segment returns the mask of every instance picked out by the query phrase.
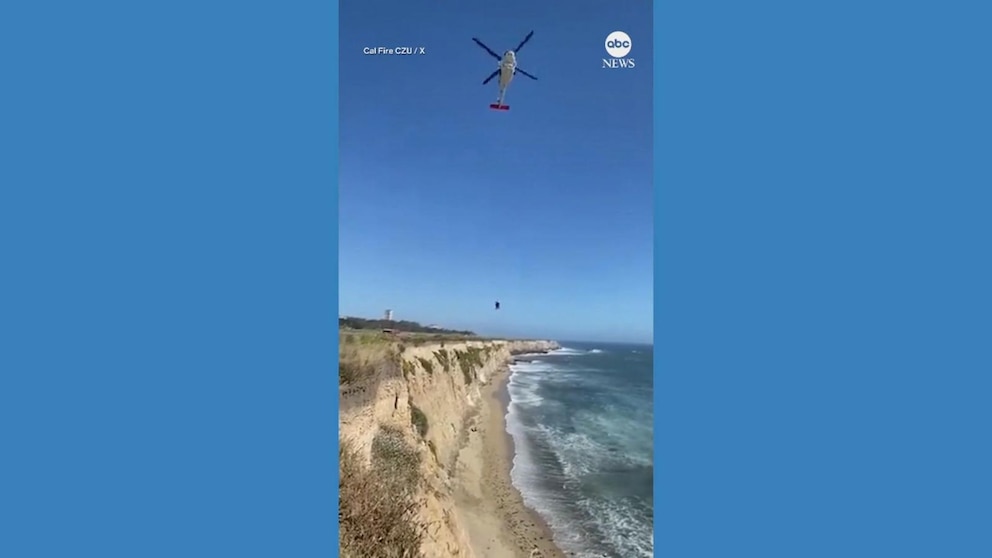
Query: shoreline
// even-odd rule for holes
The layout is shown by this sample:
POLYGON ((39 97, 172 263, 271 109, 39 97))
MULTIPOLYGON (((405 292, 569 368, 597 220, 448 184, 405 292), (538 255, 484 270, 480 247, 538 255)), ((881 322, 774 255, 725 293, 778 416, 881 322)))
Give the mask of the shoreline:
POLYGON ((511 474, 515 452, 514 442, 506 427, 506 417, 510 400, 508 389, 510 369, 507 363, 481 389, 481 400, 476 412, 469 420, 467 427, 468 437, 458 454, 456 469, 455 511, 465 528, 473 556, 480 558, 564 558, 565 554, 554 544, 551 530, 538 513, 525 505, 521 494, 512 483, 511 474))

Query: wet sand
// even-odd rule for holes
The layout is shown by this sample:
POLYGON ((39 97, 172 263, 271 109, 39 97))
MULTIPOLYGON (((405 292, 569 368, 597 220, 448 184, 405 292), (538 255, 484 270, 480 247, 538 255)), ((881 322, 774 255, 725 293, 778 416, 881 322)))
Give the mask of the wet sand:
POLYGON ((520 494, 512 484, 510 474, 514 452, 512 437, 506 431, 505 417, 509 400, 507 389, 509 373, 508 368, 492 377, 488 385, 482 387, 482 401, 476 414, 469 419, 468 437, 458 456, 455 493, 456 513, 467 531, 475 558, 564 558, 564 554, 554 545, 550 530, 537 513, 526 507, 520 494))

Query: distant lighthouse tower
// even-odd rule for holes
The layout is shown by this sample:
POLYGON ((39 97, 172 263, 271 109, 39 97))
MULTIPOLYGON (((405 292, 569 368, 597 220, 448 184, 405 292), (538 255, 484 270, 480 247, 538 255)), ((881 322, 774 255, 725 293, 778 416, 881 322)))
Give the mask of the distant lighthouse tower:
POLYGON ((390 309, 386 309, 384 315, 384 319, 387 321, 393 321, 393 311, 390 309))

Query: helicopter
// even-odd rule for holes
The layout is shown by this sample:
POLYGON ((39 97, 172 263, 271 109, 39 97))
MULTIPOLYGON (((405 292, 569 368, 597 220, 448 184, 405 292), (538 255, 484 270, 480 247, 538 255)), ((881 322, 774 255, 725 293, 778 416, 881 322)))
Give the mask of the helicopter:
POLYGON ((490 109, 507 111, 510 107, 502 103, 507 89, 515 74, 519 73, 533 80, 537 80, 536 77, 521 69, 517 65, 516 53, 528 42, 535 32, 531 31, 517 46, 515 49, 505 51, 502 57, 495 52, 483 43, 477 38, 471 39, 499 61, 499 67, 482 82, 483 86, 487 84, 494 78, 499 75, 498 85, 499 89, 498 97, 495 103, 488 105, 490 109))

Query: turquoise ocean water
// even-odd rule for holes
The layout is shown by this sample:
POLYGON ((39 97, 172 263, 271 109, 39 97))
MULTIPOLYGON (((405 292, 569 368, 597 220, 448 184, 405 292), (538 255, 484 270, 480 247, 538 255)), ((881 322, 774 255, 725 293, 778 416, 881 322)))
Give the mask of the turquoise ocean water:
POLYGON ((552 528, 557 545, 579 557, 604 557, 635 558, 653 556, 653 347, 648 345, 560 342, 563 348, 545 355, 520 355, 511 367, 507 429, 513 439, 516 453, 511 477, 528 506, 536 510, 552 528))

